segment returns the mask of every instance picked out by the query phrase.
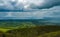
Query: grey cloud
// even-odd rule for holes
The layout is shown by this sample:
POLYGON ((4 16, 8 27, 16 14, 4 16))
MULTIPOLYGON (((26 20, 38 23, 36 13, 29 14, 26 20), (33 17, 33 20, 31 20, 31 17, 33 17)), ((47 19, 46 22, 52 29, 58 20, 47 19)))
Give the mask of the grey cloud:
POLYGON ((60 5, 60 0, 45 0, 45 1, 42 5, 38 5, 32 4, 29 6, 33 9, 46 9, 56 6, 60 5))
MULTIPOLYGON (((39 0, 39 1, 35 0, 35 3, 34 0, 31 2, 31 0, 25 0, 25 1, 29 1, 29 2, 27 2, 27 3, 23 4, 24 2, 20 2, 19 4, 18 1, 12 2, 8 0, 5 1, 5 0, 2 0, 4 5, 1 5, 2 2, 0 2, 0 11, 2 9, 2 10, 6 10, 7 9, 7 10, 26 10, 26 11, 29 11, 29 10, 32 11, 32 9, 47 9, 52 7, 60 5, 60 0, 43 0, 45 2, 39 3, 39 1, 42 1, 42 0, 39 0), (24 8, 24 6, 27 7, 27 9, 26 8, 24 8), (36 4, 36 3, 38 3, 36 4), (37 5, 38 4, 38 5, 37 5), (28 6, 28 7, 27 7, 28 6)), ((1 1, 1 0, 0 0, 1 1)))
POLYGON ((48 9, 44 9, 32 12, 3 12, 5 13, 1 12, 0 14, 4 14, 2 15, 0 15, 0 17, 3 16, 2 18, 6 19, 4 18, 9 19, 44 19, 45 17, 52 18, 53 17, 54 18, 58 17, 56 18, 60 17, 60 6, 55 6, 55 7, 48 9))

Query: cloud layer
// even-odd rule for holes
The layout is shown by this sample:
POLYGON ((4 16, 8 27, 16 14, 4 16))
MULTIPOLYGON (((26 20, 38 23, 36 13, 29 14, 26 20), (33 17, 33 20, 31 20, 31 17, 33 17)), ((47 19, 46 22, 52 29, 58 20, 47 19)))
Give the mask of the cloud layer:
POLYGON ((25 1, 21 0, 12 0, 14 1, 10 0, 0 0, 0 11, 7 10, 20 10, 20 12, 0 12, 0 19, 43 19, 47 17, 50 18, 48 17, 53 18, 58 18, 56 19, 60 18, 60 0, 37 0, 39 1, 35 0, 23 0, 25 1), (22 12, 24 11, 28 11, 26 12, 22 12), (23 11, 21 11, 22 9, 23 11))
POLYGON ((29 9, 46 9, 47 7, 47 9, 55 6, 60 5, 60 0, 37 0, 39 1, 35 0, 0 0, 0 10, 23 10, 21 9, 29 11, 27 10, 29 9))
POLYGON ((35 11, 29 12, 0 12, 0 19, 38 19, 51 18, 58 18, 56 19, 60 18, 60 6, 55 6, 55 7, 48 9, 43 9, 35 11))

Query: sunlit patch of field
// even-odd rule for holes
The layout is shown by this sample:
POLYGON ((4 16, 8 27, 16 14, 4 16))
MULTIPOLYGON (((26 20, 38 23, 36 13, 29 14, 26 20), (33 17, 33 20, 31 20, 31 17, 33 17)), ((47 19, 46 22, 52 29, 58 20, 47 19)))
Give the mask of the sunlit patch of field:
POLYGON ((8 30, 18 29, 18 27, 7 27, 3 28, 0 28, 0 31, 5 32, 10 31, 8 30))
POLYGON ((5 32, 9 31, 7 30, 12 30, 10 29, 0 28, 0 31, 5 32))

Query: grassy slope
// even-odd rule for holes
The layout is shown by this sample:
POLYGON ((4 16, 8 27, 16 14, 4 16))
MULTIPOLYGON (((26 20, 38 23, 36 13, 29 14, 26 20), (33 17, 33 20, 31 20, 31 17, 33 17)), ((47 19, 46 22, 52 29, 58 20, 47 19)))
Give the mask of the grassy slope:
MULTIPOLYGON (((57 33, 58 35, 60 35, 59 33, 60 33, 60 26, 55 26, 55 25, 53 26, 53 25, 48 26, 48 25, 45 25, 45 23, 40 25, 40 22, 39 25, 35 25, 36 23, 34 24, 30 22, 23 22, 23 23, 19 23, 19 22, 17 23, 14 22, 14 23, 11 23, 9 22, 8 23, 6 22, 6 23, 3 23, 4 22, 0 23, 1 25, 0 25, 0 37, 2 36, 4 36, 4 37, 45 37, 46 36, 46 37, 50 37, 52 33, 52 35, 57 33), (57 32, 55 33, 55 32, 57 32), (40 26, 39 26, 40 25, 40 26), (43 35, 44 35, 44 36, 43 35)), ((47 24, 47 23, 46 23, 47 24)), ((60 36, 59 37, 60 37, 60 36)))
POLYGON ((59 37, 60 37, 60 26, 34 26, 28 27, 30 26, 24 26, 24 28, 20 28, 20 27, 16 29, 12 28, 13 29, 6 28, 8 29, 0 28, 1 29, 0 32, 0 37, 3 36, 8 37, 57 37, 58 34, 59 37), (1 33, 1 31, 2 31, 2 32, 1 33), (55 36, 55 35, 56 35, 56 36, 55 36))
POLYGON ((39 37, 60 37, 60 31, 56 31, 56 32, 44 33, 46 34, 38 36, 39 37))
POLYGON ((9 30, 11 30, 21 28, 31 27, 35 27, 35 25, 33 23, 29 22, 24 22, 26 23, 22 22, 23 23, 15 22, 0 22, 0 31, 5 32, 9 30))
POLYGON ((55 32, 60 35, 59 33, 60 31, 60 26, 35 26, 37 27, 26 28, 22 28, 11 30, 7 31, 6 33, 6 37, 11 36, 9 37, 13 36, 11 37, 43 37, 43 34, 45 37, 45 34, 49 34, 48 37, 50 37, 52 33, 53 35, 55 32), (58 33, 58 31, 59 31, 59 32, 58 33), (13 35, 11 35, 11 34, 12 34, 13 35))
POLYGON ((0 31, 5 32, 11 29, 0 28, 0 31))

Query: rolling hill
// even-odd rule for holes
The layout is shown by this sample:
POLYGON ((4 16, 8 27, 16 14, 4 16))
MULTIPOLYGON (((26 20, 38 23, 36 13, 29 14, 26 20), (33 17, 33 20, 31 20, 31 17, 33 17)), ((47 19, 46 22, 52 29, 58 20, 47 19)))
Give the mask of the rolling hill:
MULTIPOLYGON (((33 19, 31 19, 29 20, 28 18, 27 20, 11 20, 11 19, 9 20, 7 19, 7 20, 0 20, 0 37, 45 37, 46 36, 46 37, 54 37, 54 36, 57 37, 57 35, 60 35, 60 23, 52 23, 52 22, 50 22, 48 20, 46 20, 45 19, 43 20, 43 19, 38 19, 37 21, 36 19, 33 20, 33 19), (52 34, 52 35, 51 35, 52 34), (56 36, 55 35, 56 35, 56 36)), ((60 36, 59 36, 60 37, 60 36)))

